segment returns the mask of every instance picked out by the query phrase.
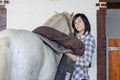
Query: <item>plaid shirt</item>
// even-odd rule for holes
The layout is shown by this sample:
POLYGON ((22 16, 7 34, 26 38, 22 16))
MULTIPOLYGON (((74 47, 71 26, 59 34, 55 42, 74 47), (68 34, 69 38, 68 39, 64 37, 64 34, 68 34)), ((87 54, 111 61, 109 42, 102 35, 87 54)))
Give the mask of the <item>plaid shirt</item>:
POLYGON ((88 73, 88 69, 90 64, 91 64, 92 56, 95 50, 95 41, 92 35, 90 34, 86 34, 80 37, 78 33, 77 35, 78 40, 79 39, 84 43, 85 47, 85 51, 83 55, 81 56, 77 55, 77 59, 75 63, 75 70, 73 72, 72 79, 70 80, 82 80, 83 79, 90 80, 88 73))

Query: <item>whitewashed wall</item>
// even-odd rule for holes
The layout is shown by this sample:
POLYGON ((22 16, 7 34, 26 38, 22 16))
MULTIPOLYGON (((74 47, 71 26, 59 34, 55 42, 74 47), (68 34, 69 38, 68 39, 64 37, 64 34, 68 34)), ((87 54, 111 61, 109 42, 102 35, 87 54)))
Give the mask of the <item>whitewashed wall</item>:
MULTIPOLYGON (((24 29, 29 30, 31 31, 37 27, 42 25, 49 17, 53 15, 55 11, 60 12, 66 11, 71 13, 74 12, 74 13, 81 12, 87 15, 88 19, 90 20, 92 31, 92 33, 96 40, 96 13, 97 7, 95 6, 98 1, 99 0, 10 0, 10 3, 6 5, 7 11, 7 29, 24 29)), ((91 80, 97 80, 97 68, 96 63, 97 65, 96 55, 96 51, 93 59, 92 66, 89 71, 91 80)))

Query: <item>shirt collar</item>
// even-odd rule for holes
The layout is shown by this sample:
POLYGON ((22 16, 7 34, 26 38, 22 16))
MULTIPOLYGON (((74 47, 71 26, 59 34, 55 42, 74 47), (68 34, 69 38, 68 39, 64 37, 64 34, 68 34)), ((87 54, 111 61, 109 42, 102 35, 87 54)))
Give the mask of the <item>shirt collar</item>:
POLYGON ((77 38, 80 39, 84 39, 85 37, 88 33, 87 31, 84 35, 80 36, 79 32, 78 34, 77 32, 77 38))

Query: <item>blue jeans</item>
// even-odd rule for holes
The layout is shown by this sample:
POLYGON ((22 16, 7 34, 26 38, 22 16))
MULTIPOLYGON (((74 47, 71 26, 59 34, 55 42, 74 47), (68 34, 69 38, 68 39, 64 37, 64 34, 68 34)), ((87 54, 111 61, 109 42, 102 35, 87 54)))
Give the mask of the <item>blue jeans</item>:
POLYGON ((65 80, 67 77, 67 80, 71 80, 72 75, 74 68, 74 66, 75 62, 74 62, 69 58, 65 55, 63 53, 63 55, 59 64, 57 70, 54 80, 65 80))

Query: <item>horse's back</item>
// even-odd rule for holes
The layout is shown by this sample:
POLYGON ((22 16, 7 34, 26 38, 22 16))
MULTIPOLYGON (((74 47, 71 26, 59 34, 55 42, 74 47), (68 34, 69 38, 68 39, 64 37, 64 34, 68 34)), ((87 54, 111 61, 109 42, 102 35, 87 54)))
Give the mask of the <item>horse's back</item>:
MULTIPOLYGON (((55 58, 51 56, 51 59, 49 59, 51 54, 47 55, 48 53, 46 48, 45 50, 46 46, 44 44, 37 35, 37 34, 31 32, 26 30, 20 30, 8 29, 10 30, 5 30, 0 32, 0 39, 5 38, 9 40, 10 41, 10 45, 9 48, 11 52, 10 54, 11 58, 10 56, 11 63, 10 68, 11 66, 10 74, 11 72, 10 76, 11 74, 11 80, 38 80, 38 77, 41 80, 43 78, 45 80, 44 76, 42 77, 44 71, 45 73, 45 68, 46 65, 46 69, 47 71, 46 72, 49 72, 51 71, 51 69, 49 68, 49 71, 48 69, 48 67, 53 67, 49 65, 52 63, 54 65, 55 62, 52 62, 51 61, 52 58, 55 58), (42 71, 42 76, 41 74, 42 71), (47 64, 48 62, 48 65, 47 64)), ((47 75, 52 75, 50 74, 44 74, 47 75)), ((47 80, 49 78, 45 79, 47 80)), ((51 51, 50 48, 49 50, 51 51)), ((52 68, 52 70, 52 72, 53 70, 52 68)))

